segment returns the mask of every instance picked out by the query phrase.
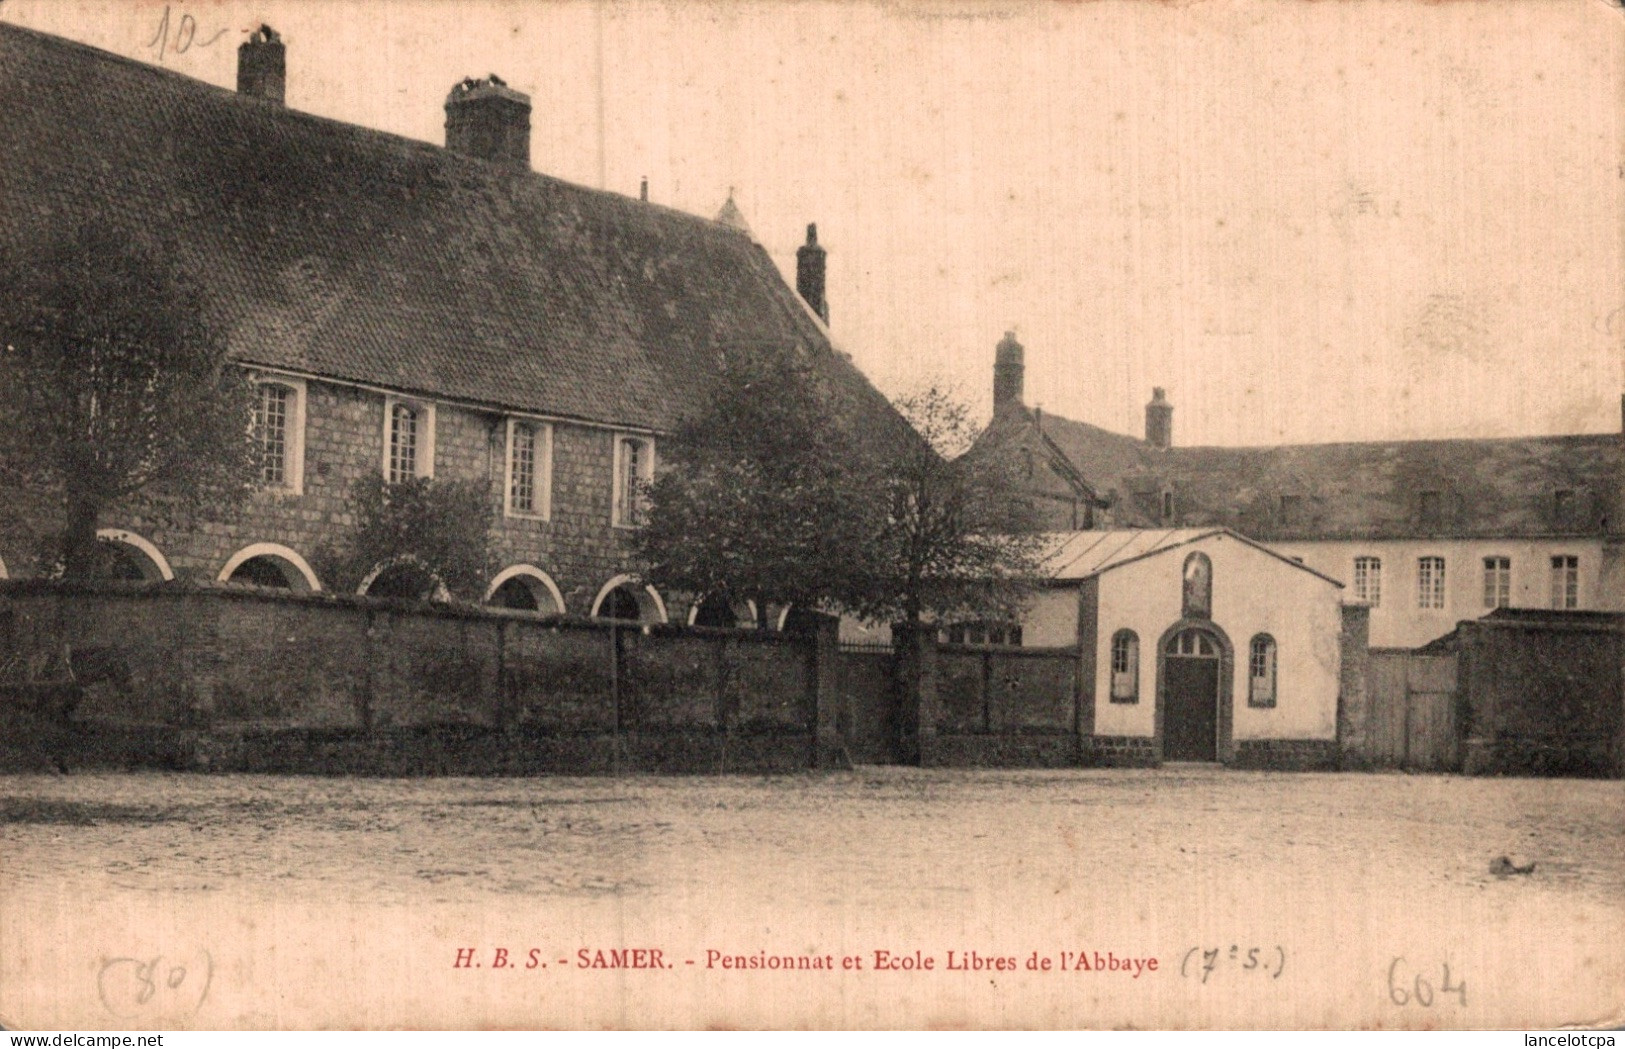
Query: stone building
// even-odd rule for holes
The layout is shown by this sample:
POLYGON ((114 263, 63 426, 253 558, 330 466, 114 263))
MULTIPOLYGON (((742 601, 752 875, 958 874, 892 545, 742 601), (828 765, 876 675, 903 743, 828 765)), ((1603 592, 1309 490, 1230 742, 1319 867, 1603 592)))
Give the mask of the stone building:
POLYGON ((1094 761, 1104 764, 1153 764, 1163 761, 1210 761, 1272 767, 1336 767, 1339 701, 1345 656, 1364 656, 1364 610, 1346 618, 1338 581, 1222 527, 1179 529, 1106 529, 1060 533, 1049 537, 1047 580, 1024 618, 1022 644, 1038 647, 1076 646, 1080 662, 1080 730, 1094 761))
POLYGON ((1370 606, 1370 643, 1377 647, 1417 647, 1499 607, 1625 610, 1625 521, 1620 487, 1625 476, 1625 442, 1620 434, 1284 445, 1264 447, 1179 447, 1173 439, 1173 406, 1163 389, 1152 391, 1143 440, 1030 408, 1023 400, 1024 348, 1008 333, 996 348, 993 419, 971 455, 998 449, 1016 455, 1052 529, 1145 528, 1228 528, 1347 585, 1345 599, 1370 606))
MULTIPOLYGON (((822 321, 824 253, 810 232, 795 293, 741 220, 712 222, 641 200, 570 184, 530 170, 530 100, 494 76, 454 84, 445 102, 445 148, 298 112, 285 106, 285 44, 266 28, 241 45, 236 92, 37 32, 0 23, 0 201, 0 239, 16 242, 23 219, 70 223, 92 210, 166 233, 186 267, 203 278, 206 311, 257 384, 262 487, 240 518, 167 527, 134 502, 101 523, 140 575, 324 589, 312 553, 355 525, 352 485, 361 477, 473 479, 486 485, 496 521, 488 542, 501 569, 488 581, 486 600, 541 611, 661 620, 690 614, 636 581, 628 540, 639 514, 634 480, 653 476, 663 436, 703 395, 727 347, 770 346, 809 357, 858 426, 901 426, 889 404, 830 343, 822 321)), ((0 576, 33 574, 33 551, 16 540, 0 547, 0 576)), ((361 588, 383 587, 397 566, 378 565, 361 588)))

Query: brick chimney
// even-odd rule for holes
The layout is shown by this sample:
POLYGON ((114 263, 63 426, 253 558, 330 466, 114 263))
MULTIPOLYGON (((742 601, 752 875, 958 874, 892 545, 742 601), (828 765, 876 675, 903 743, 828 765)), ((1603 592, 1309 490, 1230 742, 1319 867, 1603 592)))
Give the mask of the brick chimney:
POLYGON ((279 105, 285 104, 286 73, 285 68, 285 46, 276 32, 267 25, 261 25, 239 48, 237 83, 237 91, 241 94, 261 98, 279 105))
POLYGON ((1158 449, 1166 450, 1171 447, 1171 430, 1173 406, 1166 400, 1164 388, 1156 387, 1153 391, 1152 399, 1145 407, 1145 441, 1158 449))
POLYGON ((997 344, 994 371, 993 397, 995 410, 1005 403, 1021 404, 1024 397, 1024 348, 1015 338, 1013 331, 1007 331, 1001 341, 997 344))
POLYGON ((825 294, 826 251, 818 244, 816 224, 808 224, 806 243, 797 249, 797 269, 796 286, 799 294, 827 325, 829 321, 829 312, 825 294))
POLYGON ((492 162, 528 169, 530 165, 530 127, 531 105, 529 96, 511 89, 495 74, 482 79, 465 78, 453 88, 446 100, 446 149, 492 162))

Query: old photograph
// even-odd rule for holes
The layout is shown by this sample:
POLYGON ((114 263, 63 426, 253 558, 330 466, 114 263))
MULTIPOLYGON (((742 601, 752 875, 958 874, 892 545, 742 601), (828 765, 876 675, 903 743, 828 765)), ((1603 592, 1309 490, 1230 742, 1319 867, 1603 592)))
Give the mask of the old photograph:
POLYGON ((1601 0, 1046 3, 1039 0, 197 0, 0 0, 0 1027, 14 1030, 571 1029, 1609 1029, 1625 1019, 1625 11, 1601 0))

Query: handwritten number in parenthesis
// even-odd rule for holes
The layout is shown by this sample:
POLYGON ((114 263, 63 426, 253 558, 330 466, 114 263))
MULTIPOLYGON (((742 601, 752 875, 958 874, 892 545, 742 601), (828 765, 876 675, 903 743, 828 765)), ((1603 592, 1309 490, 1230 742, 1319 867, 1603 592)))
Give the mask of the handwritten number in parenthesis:
POLYGON ((98 976, 98 991, 103 1005, 115 1016, 181 1017, 195 1014, 207 997, 212 981, 213 960, 207 951, 200 951, 192 969, 183 964, 163 964, 166 960, 161 954, 148 961, 127 957, 112 959, 104 964, 98 976), (198 989, 194 1000, 190 991, 183 990, 190 976, 200 970, 202 979, 192 981, 198 989))
POLYGON ((1188 951, 1182 960, 1181 969, 1181 978, 1189 976, 1188 967, 1189 961, 1200 952, 1201 958, 1201 971, 1200 982, 1204 984, 1215 967, 1219 954, 1219 949, 1205 950, 1198 946, 1194 946, 1188 951))

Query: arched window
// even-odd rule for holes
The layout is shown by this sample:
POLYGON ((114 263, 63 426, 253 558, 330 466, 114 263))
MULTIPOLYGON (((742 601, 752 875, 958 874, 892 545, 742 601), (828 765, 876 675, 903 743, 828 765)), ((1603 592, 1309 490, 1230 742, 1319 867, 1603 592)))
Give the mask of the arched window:
POLYGON ((1252 638, 1249 650, 1249 707, 1274 707, 1276 703, 1276 642, 1269 634, 1259 634, 1252 638))
POLYGON ((1189 555, 1184 562, 1182 613, 1184 618, 1211 618, 1212 598, 1212 566, 1209 557, 1203 553, 1197 552, 1189 555))
POLYGON ((1139 657, 1139 639, 1132 630, 1120 630, 1112 637, 1111 650, 1111 678, 1110 701, 1116 703, 1136 703, 1138 699, 1139 657))

